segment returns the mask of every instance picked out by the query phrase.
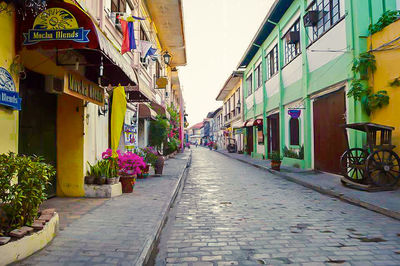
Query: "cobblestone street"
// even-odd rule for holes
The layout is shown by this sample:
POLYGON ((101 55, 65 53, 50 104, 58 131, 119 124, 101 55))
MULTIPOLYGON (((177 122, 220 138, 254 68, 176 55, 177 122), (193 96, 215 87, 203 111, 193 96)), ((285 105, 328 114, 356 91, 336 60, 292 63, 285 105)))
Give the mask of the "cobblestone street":
POLYGON ((171 212, 169 220, 161 236, 158 254, 156 260, 156 265, 251 265, 260 264, 275 265, 279 264, 312 265, 400 265, 400 222, 377 213, 352 205, 348 204, 285 180, 259 169, 226 157, 215 152, 200 148, 193 148, 192 166, 188 175, 185 187, 171 212))

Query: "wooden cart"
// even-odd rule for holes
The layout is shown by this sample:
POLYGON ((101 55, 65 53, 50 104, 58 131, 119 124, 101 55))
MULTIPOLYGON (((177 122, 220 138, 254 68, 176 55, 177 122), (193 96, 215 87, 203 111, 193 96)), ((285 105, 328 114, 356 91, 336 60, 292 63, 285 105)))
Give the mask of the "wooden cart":
POLYGON ((371 191, 388 190, 395 189, 400 177, 400 157, 392 150, 396 147, 392 143, 392 135, 393 127, 376 124, 368 123, 356 123, 343 125, 347 142, 349 148, 342 154, 340 161, 341 170, 343 176, 341 180, 344 185, 348 185, 358 189, 371 191), (351 129, 366 132, 367 144, 362 148, 350 148, 347 133, 347 129, 351 129))

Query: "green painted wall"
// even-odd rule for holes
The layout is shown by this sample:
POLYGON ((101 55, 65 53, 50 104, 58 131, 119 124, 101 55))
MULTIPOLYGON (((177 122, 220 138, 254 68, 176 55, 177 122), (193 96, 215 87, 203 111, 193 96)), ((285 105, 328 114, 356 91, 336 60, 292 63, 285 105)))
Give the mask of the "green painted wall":
MULTIPOLYGON (((302 100, 304 107, 303 113, 304 117, 301 126, 305 129, 303 138, 305 151, 304 168, 312 168, 312 119, 310 95, 323 90, 335 84, 343 82, 349 87, 350 81, 354 76, 351 68, 354 58, 368 49, 367 39, 370 22, 376 22, 384 11, 396 8, 396 0, 344 0, 344 6, 339 7, 346 13, 344 20, 346 32, 347 47, 346 52, 311 72, 307 52, 307 47, 311 42, 307 36, 305 26, 300 19, 300 35, 302 70, 301 79, 286 87, 283 86, 282 68, 284 64, 284 51, 282 37, 285 32, 281 32, 299 10, 301 19, 306 12, 306 0, 296 0, 285 13, 274 29, 259 48, 256 54, 246 68, 242 86, 244 99, 248 98, 246 79, 249 72, 253 73, 253 85, 256 78, 254 74, 255 65, 262 57, 263 91, 263 104, 254 105, 249 111, 244 100, 244 117, 246 121, 263 113, 265 144, 265 154, 267 154, 267 138, 266 113, 277 108, 280 110, 280 130, 281 150, 285 145, 285 129, 284 110, 284 105, 297 100, 302 100), (271 97, 267 95, 265 84, 267 75, 265 55, 265 51, 278 38, 280 91, 271 97)), ((348 123, 355 122, 368 121, 369 117, 363 112, 360 103, 351 98, 347 98, 347 117, 348 123)), ((364 141, 364 137, 362 133, 350 132, 350 146, 361 146, 364 141)), ((255 152, 257 139, 256 130, 253 130, 255 152)), ((253 99, 255 102, 255 96, 253 91, 253 99)))

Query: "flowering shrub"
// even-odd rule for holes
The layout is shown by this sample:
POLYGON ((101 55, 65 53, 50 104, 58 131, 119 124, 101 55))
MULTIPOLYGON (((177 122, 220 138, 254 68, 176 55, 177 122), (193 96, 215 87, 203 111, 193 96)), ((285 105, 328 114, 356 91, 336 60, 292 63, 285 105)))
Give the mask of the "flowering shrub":
POLYGON ((131 175, 140 174, 142 169, 146 167, 146 164, 143 158, 143 157, 131 152, 126 152, 123 154, 119 155, 118 160, 118 162, 120 174, 125 175, 131 175))
POLYGON ((141 151, 143 154, 144 159, 147 164, 152 164, 150 165, 155 166, 156 163, 158 158, 158 152, 152 147, 145 147, 147 148, 143 148, 141 151))

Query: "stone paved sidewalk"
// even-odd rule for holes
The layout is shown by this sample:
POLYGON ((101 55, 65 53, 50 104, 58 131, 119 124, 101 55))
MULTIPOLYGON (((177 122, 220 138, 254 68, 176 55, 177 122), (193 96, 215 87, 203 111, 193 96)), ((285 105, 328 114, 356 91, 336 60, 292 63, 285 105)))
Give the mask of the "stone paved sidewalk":
POLYGON ((360 191, 343 186, 340 181, 340 176, 333 174, 315 171, 293 168, 294 167, 281 166, 281 172, 275 171, 270 168, 270 161, 266 160, 254 159, 247 155, 234 153, 229 153, 225 150, 218 150, 218 152, 234 159, 250 164, 259 168, 267 170, 272 173, 285 178, 290 181, 297 183, 322 193, 327 194, 380 213, 396 219, 400 219, 400 189, 393 191, 371 192, 360 191))
POLYGON ((148 259, 165 220, 169 209, 184 178, 186 169, 191 160, 191 152, 187 151, 166 161, 162 177, 151 177, 137 182, 133 193, 110 199, 99 207, 92 210, 70 224, 44 249, 18 264, 21 265, 141 265, 148 259))

